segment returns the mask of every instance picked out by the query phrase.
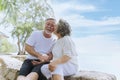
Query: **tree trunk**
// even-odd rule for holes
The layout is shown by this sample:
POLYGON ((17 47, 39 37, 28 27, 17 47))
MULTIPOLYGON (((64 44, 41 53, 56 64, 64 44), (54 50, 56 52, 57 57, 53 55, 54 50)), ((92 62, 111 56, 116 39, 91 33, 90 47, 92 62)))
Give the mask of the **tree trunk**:
POLYGON ((17 41, 18 49, 19 50, 17 55, 21 55, 21 51, 20 42, 19 36, 17 37, 18 39, 18 43, 17 41))

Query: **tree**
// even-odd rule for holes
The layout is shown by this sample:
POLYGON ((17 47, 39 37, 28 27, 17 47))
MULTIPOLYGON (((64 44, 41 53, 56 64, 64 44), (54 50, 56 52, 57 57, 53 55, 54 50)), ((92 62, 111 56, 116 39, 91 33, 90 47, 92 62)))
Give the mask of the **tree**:
POLYGON ((20 54, 24 54, 25 50, 24 52, 24 44, 28 36, 29 36, 33 29, 42 29, 42 27, 44 24, 44 22, 45 18, 52 17, 54 17, 54 14, 52 9, 48 3, 47 4, 47 0, 0 0, 0 10, 6 14, 4 19, 2 23, 6 25, 5 27, 8 27, 8 24, 11 24, 13 28, 12 32, 12 36, 15 38, 17 38, 18 42, 18 49, 20 54))
POLYGON ((16 50, 16 46, 10 43, 7 39, 8 38, 2 38, 0 42, 0 53, 6 53, 6 54, 10 52, 15 52, 16 50))
POLYGON ((32 27, 31 24, 26 24, 28 23, 20 25, 13 29, 12 34, 13 37, 17 37, 18 42, 17 40, 18 50, 19 50, 18 54, 25 54, 25 49, 24 48, 27 37, 29 36, 32 31, 32 27))

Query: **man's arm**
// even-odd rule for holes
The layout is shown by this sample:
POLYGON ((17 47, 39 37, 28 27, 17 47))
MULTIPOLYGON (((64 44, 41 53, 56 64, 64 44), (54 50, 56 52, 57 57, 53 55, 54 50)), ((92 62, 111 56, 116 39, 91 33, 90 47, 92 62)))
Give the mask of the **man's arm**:
POLYGON ((30 55, 34 56, 39 59, 41 60, 42 58, 42 54, 39 53, 34 50, 33 46, 31 46, 27 44, 25 44, 25 49, 30 55))
POLYGON ((31 46, 27 44, 25 44, 25 49, 30 55, 34 56, 39 59, 39 60, 43 62, 47 60, 48 58, 48 56, 43 56, 43 55, 39 53, 34 50, 33 46, 31 46))

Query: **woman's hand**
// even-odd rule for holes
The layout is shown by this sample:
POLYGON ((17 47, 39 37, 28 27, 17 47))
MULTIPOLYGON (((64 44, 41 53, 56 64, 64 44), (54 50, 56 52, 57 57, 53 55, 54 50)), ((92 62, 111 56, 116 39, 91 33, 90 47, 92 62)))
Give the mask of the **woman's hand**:
POLYGON ((52 72, 56 69, 57 65, 66 63, 67 61, 71 59, 69 56, 65 55, 63 56, 62 57, 57 59, 53 61, 49 64, 49 70, 52 72))
POLYGON ((52 73, 56 68, 57 66, 58 65, 52 62, 48 65, 49 67, 49 69, 52 73))

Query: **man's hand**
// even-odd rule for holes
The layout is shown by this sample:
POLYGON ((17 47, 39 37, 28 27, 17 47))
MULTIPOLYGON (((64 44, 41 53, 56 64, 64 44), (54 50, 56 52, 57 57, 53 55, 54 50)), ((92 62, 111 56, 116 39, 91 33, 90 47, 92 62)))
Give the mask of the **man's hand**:
POLYGON ((32 61, 32 64, 35 65, 41 64, 43 62, 38 61, 34 61, 36 60, 32 61))
POLYGON ((49 56, 45 54, 43 55, 39 55, 38 58, 41 62, 45 62, 48 61, 49 56))
POLYGON ((45 62, 49 60, 49 56, 46 54, 42 54, 43 60, 41 61, 45 62))
POLYGON ((48 61, 52 60, 53 56, 52 52, 49 52, 47 55, 49 56, 48 61))

